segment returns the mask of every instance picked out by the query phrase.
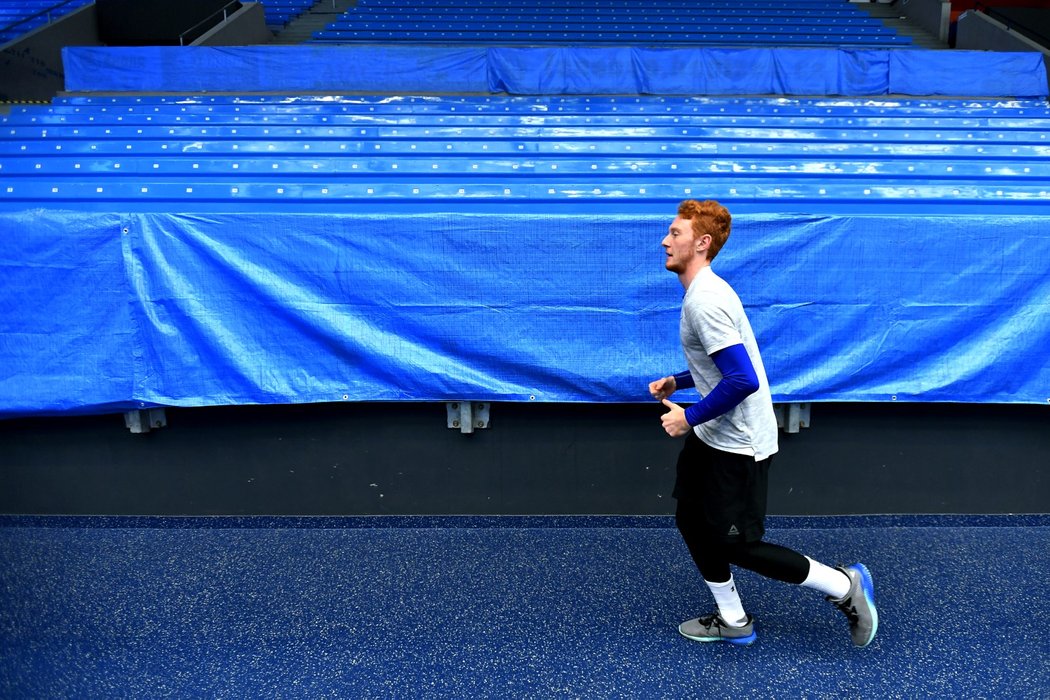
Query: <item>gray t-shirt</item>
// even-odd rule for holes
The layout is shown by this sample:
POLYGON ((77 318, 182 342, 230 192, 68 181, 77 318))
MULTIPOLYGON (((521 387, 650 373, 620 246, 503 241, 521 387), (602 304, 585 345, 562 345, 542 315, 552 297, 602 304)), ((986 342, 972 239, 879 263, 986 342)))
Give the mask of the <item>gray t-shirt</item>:
POLYGON ((758 376, 760 388, 727 413, 693 428, 697 436, 711 447, 729 452, 753 456, 757 460, 765 459, 778 451, 778 429, 768 382, 755 336, 741 302, 734 290, 709 267, 705 267, 693 279, 683 299, 680 327, 680 337, 690 372, 701 395, 705 397, 723 377, 710 355, 735 344, 743 344, 758 376))

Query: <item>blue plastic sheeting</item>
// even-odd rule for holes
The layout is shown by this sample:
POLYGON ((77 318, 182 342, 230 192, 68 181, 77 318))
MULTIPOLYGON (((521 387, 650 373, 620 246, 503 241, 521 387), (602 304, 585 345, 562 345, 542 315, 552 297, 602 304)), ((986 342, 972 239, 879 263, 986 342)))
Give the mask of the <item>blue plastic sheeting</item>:
POLYGON ((983 51, 969 51, 966 61, 961 62, 954 57, 955 51, 927 51, 918 61, 900 52, 889 52, 889 78, 892 92, 899 94, 931 95, 951 95, 963 85, 968 85, 972 95, 1019 94, 1038 89, 1040 79, 1043 85, 1042 92, 1031 92, 1032 97, 1048 95, 1046 65, 1041 53, 1014 53, 983 51))
POLYGON ((0 414, 118 409, 128 404, 135 393, 133 381, 131 301, 121 249, 120 217, 115 214, 82 215, 31 210, 0 216, 0 368, 0 414))
POLYGON ((1049 95, 1046 68, 1040 53, 1009 53, 873 49, 719 48, 603 48, 599 47, 461 48, 370 46, 257 46, 245 47, 68 47, 62 50, 68 91, 241 92, 465 92, 527 94, 773 94, 865 96, 890 94, 1040 97, 1049 95))
POLYGON ((62 50, 67 91, 198 92, 362 91, 367 92, 488 92, 488 85, 485 49, 434 49, 415 47, 375 46, 352 48, 303 45, 298 46, 198 47, 67 47, 62 50))
POLYGON ((643 49, 631 48, 597 49, 561 48, 551 49, 507 48, 494 51, 489 55, 491 91, 515 94, 691 94, 878 95, 890 93, 888 80, 889 50, 795 49, 643 49))
MULTIPOLYGON (((685 368, 677 338, 681 286, 663 267, 662 239, 672 214, 397 214, 110 214, 42 210, 0 215, 0 414, 99 412, 144 405, 192 406, 343 401, 458 400, 565 402, 644 402, 648 380, 685 368)), ((1050 231, 1046 217, 741 215, 715 266, 747 303, 777 401, 925 401, 1045 403, 1050 395, 1050 279, 1040 261, 1050 260, 1050 231)))

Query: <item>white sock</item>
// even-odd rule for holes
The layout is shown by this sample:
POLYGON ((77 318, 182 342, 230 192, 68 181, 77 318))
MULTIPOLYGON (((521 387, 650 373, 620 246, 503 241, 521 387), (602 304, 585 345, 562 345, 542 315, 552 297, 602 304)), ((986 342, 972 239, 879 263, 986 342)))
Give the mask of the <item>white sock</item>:
POLYGON ((802 582, 801 586, 819 591, 836 600, 844 598, 849 592, 852 583, 849 577, 841 571, 806 557, 810 564, 809 572, 806 580, 802 582))
POLYGON ((746 614, 744 610, 733 579, 732 574, 728 582, 720 583, 714 583, 704 580, 714 597, 722 619, 730 626, 741 627, 746 624, 746 614))

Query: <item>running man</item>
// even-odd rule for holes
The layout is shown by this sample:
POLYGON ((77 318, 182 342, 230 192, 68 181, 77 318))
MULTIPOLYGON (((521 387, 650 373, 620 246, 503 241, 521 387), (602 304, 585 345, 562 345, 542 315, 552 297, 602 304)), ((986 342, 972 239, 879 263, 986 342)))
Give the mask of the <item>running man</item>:
POLYGON ((756 640, 753 617, 745 612, 729 565, 752 570, 763 576, 820 591, 848 617, 853 644, 865 648, 876 635, 878 622, 872 578, 864 563, 832 568, 785 547, 763 541, 767 499, 767 478, 772 457, 778 450, 778 430, 769 387, 756 339, 739 298, 729 284, 715 274, 710 265, 730 235, 731 214, 716 201, 682 201, 662 245, 666 253, 665 268, 677 275, 685 290, 680 321, 680 336, 689 370, 650 382, 650 393, 670 410, 662 416, 663 427, 671 437, 687 436, 677 462, 677 477, 673 494, 677 500, 676 525, 716 603, 717 612, 683 622, 678 631, 690 640, 748 645, 756 640), (668 399, 676 390, 695 386, 703 399, 685 409, 668 399))

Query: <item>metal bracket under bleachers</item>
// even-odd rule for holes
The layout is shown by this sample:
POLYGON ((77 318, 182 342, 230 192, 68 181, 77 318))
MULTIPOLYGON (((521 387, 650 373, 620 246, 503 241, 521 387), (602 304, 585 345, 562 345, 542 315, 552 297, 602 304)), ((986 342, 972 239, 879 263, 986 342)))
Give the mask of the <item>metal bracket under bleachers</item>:
POLYGON ((475 429, 485 429, 489 427, 489 420, 490 404, 485 402, 477 402, 462 401, 446 403, 448 429, 459 429, 461 433, 466 434, 473 433, 475 429))
POLYGON ((811 424, 810 403, 789 403, 787 404, 774 404, 774 411, 777 419, 778 427, 788 433, 798 433, 801 428, 808 428, 811 424))
POLYGON ((132 434, 138 434, 147 433, 152 430, 161 428, 167 425, 165 408, 151 408, 129 411, 124 413, 125 424, 132 434))

